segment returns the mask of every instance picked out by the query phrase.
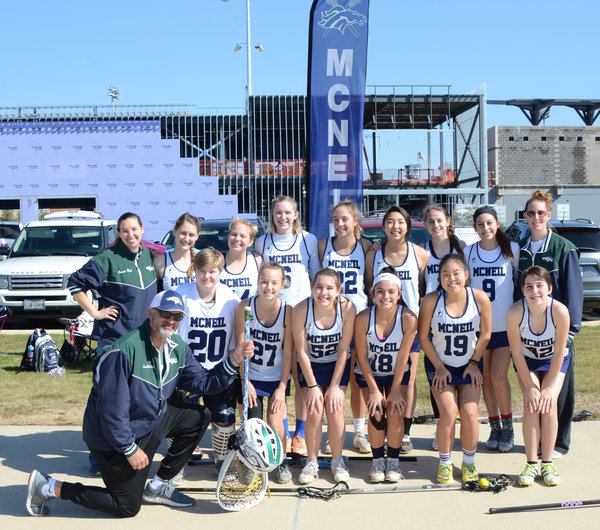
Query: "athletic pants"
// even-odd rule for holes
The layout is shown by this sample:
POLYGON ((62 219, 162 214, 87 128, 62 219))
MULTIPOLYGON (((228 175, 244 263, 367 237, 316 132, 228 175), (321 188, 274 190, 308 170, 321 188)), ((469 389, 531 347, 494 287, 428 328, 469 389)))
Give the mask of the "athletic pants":
POLYGON ((68 500, 91 509, 120 517, 133 517, 138 513, 141 506, 143 493, 154 455, 164 438, 172 437, 173 441, 156 474, 163 480, 170 480, 180 471, 187 462, 211 420, 210 412, 204 406, 185 403, 168 403, 166 412, 160 424, 151 432, 136 441, 139 447, 147 454, 150 464, 141 470, 133 470, 126 457, 121 453, 113 451, 103 451, 89 448, 96 461, 106 488, 87 486, 80 483, 72 483, 64 482, 61 489, 61 499, 68 500))

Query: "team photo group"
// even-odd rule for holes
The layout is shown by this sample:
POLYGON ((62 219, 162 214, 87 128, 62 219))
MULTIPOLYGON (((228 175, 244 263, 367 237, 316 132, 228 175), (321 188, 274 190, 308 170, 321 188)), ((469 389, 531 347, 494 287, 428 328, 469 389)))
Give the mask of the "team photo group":
POLYGON ((410 241, 411 217, 403 207, 391 206, 382 218, 385 240, 373 244, 361 237, 360 210, 351 200, 341 201, 330 210, 334 235, 320 241, 301 226, 297 201, 283 195, 272 200, 269 231, 257 238, 257 226, 244 218, 231 220, 225 255, 211 247, 195 249, 201 222, 189 213, 181 214, 174 227, 175 245, 165 253, 153 253, 142 244, 144 229, 139 216, 130 212, 119 217, 117 243, 99 254, 69 278, 69 289, 81 307, 95 319, 93 338, 99 341, 93 364, 93 385, 85 411, 83 433, 93 472, 102 477, 104 487, 62 482, 36 469, 29 476, 26 505, 30 515, 47 515, 50 500, 61 499, 120 517, 135 517, 143 501, 177 507, 193 506, 195 500, 179 490, 187 463, 203 456, 199 441, 210 426, 215 480, 233 472, 229 456, 236 433, 236 415, 242 423, 242 466, 258 474, 270 471, 277 482, 309 485, 320 476, 338 482, 358 477, 372 483, 395 483, 403 479, 400 456, 413 450, 410 431, 415 411, 417 371, 425 369, 436 426, 431 447, 440 454, 437 475, 430 478, 440 484, 477 481, 476 452, 479 439, 479 404, 482 395, 491 429, 485 447, 503 452, 513 450, 514 432, 509 370, 515 370, 523 400, 522 426, 526 457, 523 469, 514 470, 519 486, 558 485, 561 481, 554 460, 568 452, 574 403, 573 339, 581 324, 583 291, 578 249, 549 226, 552 197, 537 190, 527 201, 522 212, 532 235, 515 243, 502 231, 495 208, 483 205, 474 211, 473 226, 480 240, 468 246, 456 237, 448 211, 441 205, 429 204, 423 218, 431 239, 422 247, 410 241), (357 476, 343 457, 346 430, 344 406, 348 391, 353 425, 351 443, 356 451, 373 456, 368 476, 357 476), (458 416, 462 459, 456 473, 451 458, 458 416), (165 437, 169 447, 155 475, 150 477, 150 464, 165 437), (287 455, 306 457, 299 473, 293 473, 287 455), (325 471, 319 453, 331 454, 325 471), (98 303, 87 297, 91 290, 98 303))

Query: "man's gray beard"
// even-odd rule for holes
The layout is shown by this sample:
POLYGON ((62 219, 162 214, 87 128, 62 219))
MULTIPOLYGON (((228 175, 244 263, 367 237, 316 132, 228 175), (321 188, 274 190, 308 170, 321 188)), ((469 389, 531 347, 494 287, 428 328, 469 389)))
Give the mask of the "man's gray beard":
POLYGON ((175 330, 167 330, 161 327, 159 327, 157 331, 158 331, 159 336, 166 339, 170 338, 175 332, 175 330))

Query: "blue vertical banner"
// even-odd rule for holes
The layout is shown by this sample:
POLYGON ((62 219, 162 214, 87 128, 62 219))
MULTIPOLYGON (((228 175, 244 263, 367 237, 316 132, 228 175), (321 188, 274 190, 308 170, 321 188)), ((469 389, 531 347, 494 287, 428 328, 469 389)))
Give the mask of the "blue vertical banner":
POLYGON ((308 97, 310 110, 308 154, 310 176, 309 187, 309 230, 319 239, 329 236, 330 211, 333 205, 341 200, 352 199, 361 207, 363 182, 362 173, 362 139, 367 56, 369 0, 314 0, 311 10, 309 42, 308 97))

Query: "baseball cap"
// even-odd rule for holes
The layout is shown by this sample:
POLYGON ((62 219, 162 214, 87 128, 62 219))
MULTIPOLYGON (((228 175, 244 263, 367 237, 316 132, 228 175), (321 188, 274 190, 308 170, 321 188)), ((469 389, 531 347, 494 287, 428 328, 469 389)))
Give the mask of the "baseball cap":
POLYGON ((188 315, 184 310, 184 305, 182 297, 175 291, 169 290, 156 294, 151 303, 150 308, 166 311, 176 311, 188 315))

